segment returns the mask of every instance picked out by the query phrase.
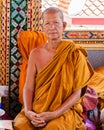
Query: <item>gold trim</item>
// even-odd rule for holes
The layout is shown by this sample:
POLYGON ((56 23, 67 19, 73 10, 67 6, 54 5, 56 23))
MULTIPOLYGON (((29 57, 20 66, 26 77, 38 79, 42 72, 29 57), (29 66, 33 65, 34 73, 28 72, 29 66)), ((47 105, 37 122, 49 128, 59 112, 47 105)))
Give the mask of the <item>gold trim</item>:
POLYGON ((63 34, 63 39, 65 39, 66 38, 65 33, 67 36, 67 40, 72 40, 77 44, 82 46, 89 50, 104 50, 104 30, 88 30, 90 31, 87 30, 71 30, 73 31, 69 30, 71 31, 66 30, 68 31, 65 30, 63 34), (89 33, 91 31, 92 33, 96 34, 96 37, 94 37, 91 39, 85 37, 84 39, 84 35, 82 38, 81 35, 81 34, 85 33, 89 33), (68 36, 67 33, 75 33, 76 35, 77 36, 72 36, 72 38, 69 34, 68 36))
POLYGON ((88 50, 104 50, 104 41, 100 40, 99 41, 87 40, 80 40, 76 41, 78 40, 73 40, 75 43, 82 46, 88 50))

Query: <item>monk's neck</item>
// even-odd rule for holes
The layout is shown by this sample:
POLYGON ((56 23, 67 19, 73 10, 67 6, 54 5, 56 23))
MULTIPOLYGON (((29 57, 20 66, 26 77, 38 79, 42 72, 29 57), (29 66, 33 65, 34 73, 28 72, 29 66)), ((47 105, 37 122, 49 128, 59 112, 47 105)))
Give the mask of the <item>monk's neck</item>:
POLYGON ((47 48, 47 49, 52 50, 56 50, 58 46, 61 42, 61 40, 48 40, 46 44, 47 48))

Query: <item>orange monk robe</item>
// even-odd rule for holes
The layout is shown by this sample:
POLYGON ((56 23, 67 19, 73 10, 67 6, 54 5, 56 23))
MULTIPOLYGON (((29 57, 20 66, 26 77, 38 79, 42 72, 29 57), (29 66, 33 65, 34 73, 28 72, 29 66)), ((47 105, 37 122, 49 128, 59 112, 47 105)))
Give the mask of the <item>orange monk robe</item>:
POLYGON ((22 56, 23 62, 22 60, 22 64, 20 70, 19 86, 19 100, 23 105, 23 89, 25 81, 26 76, 26 72, 28 60, 29 55, 31 50, 40 45, 44 44, 46 41, 46 37, 44 33, 43 32, 27 31, 21 31, 18 36, 17 39, 18 44, 18 48, 22 56))
MULTIPOLYGON (((39 113, 47 111, 53 111, 55 110, 62 105, 62 104, 73 92, 85 87, 88 83, 89 79, 92 77, 93 71, 92 67, 90 65, 87 61, 86 58, 87 54, 85 50, 81 47, 77 47, 73 42, 69 41, 61 41, 63 42, 59 45, 53 58, 41 71, 36 77, 36 86, 34 95, 33 106, 33 110, 37 113, 39 113)), ((79 101, 75 104, 75 105, 61 116, 60 117, 49 122, 46 126, 46 127, 38 129, 33 127, 30 122, 24 115, 24 111, 22 108, 22 110, 17 116, 14 121, 14 126, 15 130, 26 130, 24 129, 33 130, 76 130, 77 128, 81 130, 85 130, 85 125, 84 127, 82 119, 83 121, 82 115, 83 109, 79 101)))

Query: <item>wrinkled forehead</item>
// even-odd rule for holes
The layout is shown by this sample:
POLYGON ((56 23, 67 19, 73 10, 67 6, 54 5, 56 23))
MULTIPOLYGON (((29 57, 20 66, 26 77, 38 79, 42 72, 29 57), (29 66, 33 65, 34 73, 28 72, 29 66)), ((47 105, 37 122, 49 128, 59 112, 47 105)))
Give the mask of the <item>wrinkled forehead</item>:
POLYGON ((55 20, 62 21, 62 19, 59 14, 60 13, 47 13, 49 14, 44 14, 43 20, 45 21, 49 20, 47 21, 54 21, 55 20))
POLYGON ((63 15, 60 11, 54 10, 47 10, 43 12, 42 17, 43 22, 45 18, 49 16, 49 15, 53 17, 53 16, 57 16, 58 17, 63 21, 63 15))

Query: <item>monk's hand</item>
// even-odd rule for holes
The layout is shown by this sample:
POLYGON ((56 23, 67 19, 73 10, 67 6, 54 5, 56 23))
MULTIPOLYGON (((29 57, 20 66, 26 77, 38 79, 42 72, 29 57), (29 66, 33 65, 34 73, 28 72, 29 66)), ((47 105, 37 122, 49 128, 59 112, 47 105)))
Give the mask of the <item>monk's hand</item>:
POLYGON ((44 119, 39 116, 38 115, 37 113, 32 119, 31 122, 35 127, 44 127, 46 124, 47 123, 43 120, 44 119))
POLYGON ((37 114, 33 111, 29 110, 25 112, 25 116, 29 119, 31 120, 35 117, 36 117, 37 114))
POLYGON ((43 112, 39 114, 38 113, 38 118, 40 118, 46 122, 50 122, 48 121, 55 119, 57 117, 55 112, 43 112))
POLYGON ((36 127, 43 127, 47 124, 46 123, 43 119, 38 117, 38 114, 34 112, 29 110, 30 111, 25 112, 26 117, 29 119, 30 119, 31 123, 36 127))

